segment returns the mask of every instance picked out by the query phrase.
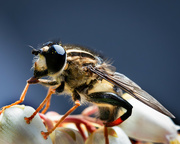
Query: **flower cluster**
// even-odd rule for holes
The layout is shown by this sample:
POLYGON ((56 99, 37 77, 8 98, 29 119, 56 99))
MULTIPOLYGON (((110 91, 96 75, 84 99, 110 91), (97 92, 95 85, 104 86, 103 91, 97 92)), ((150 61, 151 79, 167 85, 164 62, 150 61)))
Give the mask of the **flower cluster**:
MULTIPOLYGON (((21 105, 17 105, 6 109, 0 116, 0 144, 85 144, 105 144, 106 140, 105 139, 103 122, 97 119, 89 116, 98 111, 98 108, 94 106, 89 107, 83 111, 81 115, 69 115, 50 136, 45 140, 41 134, 42 131, 45 132, 53 128, 56 123, 61 119, 62 115, 55 112, 49 112, 45 114, 40 113, 36 115, 33 119, 30 124, 27 124, 24 119, 24 117, 28 117, 35 111, 32 107, 28 106, 21 105)), ((150 144, 154 143, 171 144, 180 144, 180 137, 178 133, 179 126, 175 125, 170 118, 159 113, 138 101, 126 94, 122 96, 129 101, 134 107, 132 116, 119 126, 111 127, 107 128, 108 140, 110 144, 150 144)))

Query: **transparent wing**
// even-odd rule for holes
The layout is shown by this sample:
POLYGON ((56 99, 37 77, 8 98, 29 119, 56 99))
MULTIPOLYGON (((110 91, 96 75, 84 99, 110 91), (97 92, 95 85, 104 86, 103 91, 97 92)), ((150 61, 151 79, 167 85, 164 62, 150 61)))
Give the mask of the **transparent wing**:
POLYGON ((117 86, 131 95, 135 98, 149 106, 154 109, 172 118, 175 118, 175 116, 168 111, 165 107, 161 105, 158 101, 145 91, 140 88, 137 84, 128 78, 124 75, 117 72, 116 72, 113 74, 109 74, 105 71, 96 67, 88 66, 88 69, 94 73, 98 75, 104 79, 117 86))

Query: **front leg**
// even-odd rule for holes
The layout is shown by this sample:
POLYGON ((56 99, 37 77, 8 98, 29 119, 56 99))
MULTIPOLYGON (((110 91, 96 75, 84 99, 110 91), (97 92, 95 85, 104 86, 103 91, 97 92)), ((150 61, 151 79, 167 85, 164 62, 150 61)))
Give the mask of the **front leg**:
POLYGON ((22 103, 24 101, 27 91, 29 87, 29 84, 27 83, 21 95, 19 100, 9 105, 5 106, 1 109, 0 114, 3 113, 6 108, 10 108, 12 106, 22 103))
POLYGON ((30 78, 27 82, 30 84, 37 84, 37 83, 48 87, 58 85, 58 82, 54 80, 41 79, 35 78, 37 77, 34 77, 30 78))
MULTIPOLYGON (((60 86, 59 86, 54 90, 58 93, 60 93, 64 91, 65 83, 66 82, 62 81, 60 86)), ((49 109, 50 105, 51 97, 50 97, 46 104, 45 108, 43 109, 41 113, 43 113, 43 114, 49 109)), ((50 88, 49 87, 48 93, 50 92, 50 88)), ((48 95, 49 94, 47 94, 47 95, 48 95)))
POLYGON ((28 83, 34 84, 36 83, 44 85, 50 87, 48 91, 47 95, 43 101, 33 114, 29 117, 25 117, 26 122, 29 124, 30 122, 35 116, 44 106, 46 103, 46 105, 43 111, 41 112, 44 113, 45 113, 50 106, 50 103, 51 95, 55 93, 56 91, 59 92, 61 91, 61 93, 64 89, 64 83, 62 80, 61 85, 58 85, 60 86, 56 85, 59 83, 57 81, 42 79, 30 78, 32 79, 28 80, 28 83), (55 89, 51 87, 53 86, 59 86, 55 88, 55 89))
POLYGON ((27 124, 30 124, 31 121, 35 116, 43 107, 48 101, 50 99, 51 95, 55 93, 55 90, 50 87, 47 95, 43 101, 35 111, 30 117, 26 117, 24 118, 27 124))
POLYGON ((80 96, 78 96, 78 92, 76 91, 74 91, 72 97, 74 97, 75 103, 75 105, 61 117, 61 118, 52 129, 48 130, 48 132, 43 132, 42 130, 41 134, 43 135, 44 139, 48 139, 47 138, 60 124, 61 123, 65 120, 65 118, 69 115, 81 105, 80 100, 80 96))
POLYGON ((7 108, 11 108, 9 107, 22 103, 24 101, 27 91, 29 87, 29 84, 34 84, 38 83, 46 86, 54 86, 58 84, 58 82, 56 81, 51 80, 39 79, 35 77, 30 78, 28 81, 27 79, 27 83, 21 95, 19 100, 9 105, 3 107, 1 111, 0 110, 0 114, 4 112, 3 111, 7 108))

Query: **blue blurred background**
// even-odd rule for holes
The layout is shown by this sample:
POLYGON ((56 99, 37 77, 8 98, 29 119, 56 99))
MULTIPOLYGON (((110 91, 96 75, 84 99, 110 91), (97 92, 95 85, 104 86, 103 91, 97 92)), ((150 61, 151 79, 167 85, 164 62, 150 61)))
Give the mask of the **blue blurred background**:
MULTIPOLYGON (((107 57, 113 60, 118 72, 123 73, 138 84, 145 90, 155 97, 159 101, 170 111, 176 116, 175 122, 180 124, 180 93, 179 95, 180 72, 180 1, 155 1, 157 0, 145 1, 141 0, 135 1, 107 1, 103 0, 95 1, 74 1, 42 0, 38 1, 32 0, 22 0, 16 1, 13 0, 9 1, 1 1, 0 10, 0 80, 1 84, 0 89, 1 93, 0 107, 18 100, 27 80, 33 75, 33 71, 31 70, 32 60, 31 48, 27 47, 30 45, 36 48, 40 44, 48 40, 60 38, 63 43, 79 44, 85 46, 91 47, 97 51, 101 52, 107 57)), ((46 95, 47 89, 39 85, 32 85, 29 89, 24 103, 37 108, 46 95)), ((73 104, 69 97, 59 96, 53 96, 50 110, 55 110, 63 115, 73 104)), ((80 113, 84 107, 76 109, 75 113, 80 113)))

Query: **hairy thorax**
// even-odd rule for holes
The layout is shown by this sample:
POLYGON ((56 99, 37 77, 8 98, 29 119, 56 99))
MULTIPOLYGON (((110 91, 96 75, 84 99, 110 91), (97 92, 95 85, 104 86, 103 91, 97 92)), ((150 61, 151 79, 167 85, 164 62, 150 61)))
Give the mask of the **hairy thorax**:
POLYGON ((71 89, 74 89, 83 85, 88 85, 90 82, 98 77, 97 75, 93 74, 88 71, 87 71, 85 66, 81 66, 83 65, 81 63, 73 62, 74 63, 70 62, 72 63, 68 63, 68 68, 63 72, 64 78, 65 76, 65 81, 71 89))

